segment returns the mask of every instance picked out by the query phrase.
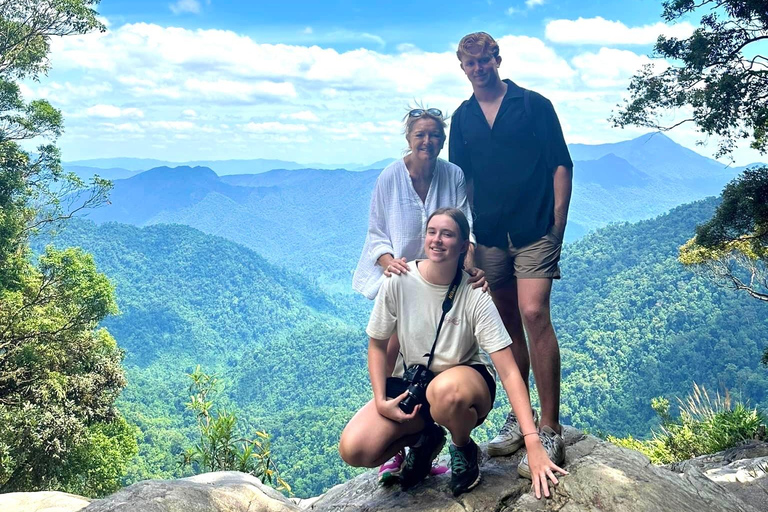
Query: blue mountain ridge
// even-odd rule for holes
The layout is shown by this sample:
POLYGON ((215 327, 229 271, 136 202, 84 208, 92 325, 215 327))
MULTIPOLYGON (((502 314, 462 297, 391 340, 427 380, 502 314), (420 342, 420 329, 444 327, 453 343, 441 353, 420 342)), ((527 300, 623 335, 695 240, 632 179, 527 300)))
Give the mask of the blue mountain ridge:
MULTIPOLYGON (((89 218, 97 222, 115 221, 139 225, 174 223, 189 225, 208 233, 220 235, 258 251, 272 263, 311 270, 323 285, 346 291, 365 236, 371 191, 380 171, 376 169, 363 172, 317 169, 277 169, 262 173, 219 176, 209 167, 160 167, 115 181, 110 205, 88 213, 89 218), (317 219, 322 219, 323 230, 317 230, 317 219), (321 266, 317 260, 319 253, 324 261, 321 266)), ((718 194, 738 169, 725 166, 676 144, 664 135, 649 135, 629 141, 596 146, 574 145, 574 188, 565 240, 572 241, 597 228, 613 222, 647 219, 683 203, 718 194)))

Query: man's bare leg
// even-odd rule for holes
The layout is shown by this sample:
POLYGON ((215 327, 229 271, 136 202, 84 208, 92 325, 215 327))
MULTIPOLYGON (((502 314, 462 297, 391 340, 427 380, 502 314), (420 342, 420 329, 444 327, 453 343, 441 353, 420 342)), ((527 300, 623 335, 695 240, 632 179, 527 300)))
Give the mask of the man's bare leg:
POLYGON ((540 425, 547 425, 558 433, 562 430, 559 421, 559 416, 561 365, 558 341, 550 317, 550 297, 552 285, 552 279, 546 278, 517 279, 517 288, 520 312, 530 345, 530 357, 541 408, 541 416, 540 425))
POLYGON ((511 347, 514 357, 527 388, 529 385, 529 372, 530 365, 529 354, 522 322, 520 311, 518 304, 518 291, 516 283, 517 279, 512 279, 509 283, 491 292, 492 297, 507 331, 513 342, 511 347))

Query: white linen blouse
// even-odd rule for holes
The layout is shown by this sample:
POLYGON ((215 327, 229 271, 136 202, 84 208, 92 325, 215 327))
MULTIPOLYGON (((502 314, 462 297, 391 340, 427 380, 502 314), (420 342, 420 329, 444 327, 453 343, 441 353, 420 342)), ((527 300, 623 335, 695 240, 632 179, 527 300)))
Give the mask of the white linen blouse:
POLYGON ((432 212, 441 207, 454 207, 462 210, 467 217, 470 227, 470 242, 475 243, 472 227, 472 217, 466 194, 466 186, 463 171, 457 166, 438 157, 435 171, 424 203, 415 191, 403 158, 394 162, 381 171, 373 190, 370 208, 368 231, 363 249, 353 277, 353 289, 374 300, 384 277, 383 270, 377 263, 378 258, 388 253, 397 258, 405 257, 407 261, 425 257, 424 248, 427 219, 432 212))

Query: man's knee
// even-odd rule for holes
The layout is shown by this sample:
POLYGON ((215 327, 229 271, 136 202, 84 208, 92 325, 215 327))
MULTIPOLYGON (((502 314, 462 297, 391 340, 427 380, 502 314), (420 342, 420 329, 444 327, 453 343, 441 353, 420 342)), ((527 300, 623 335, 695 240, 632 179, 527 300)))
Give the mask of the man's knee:
POLYGON ((544 328, 551 324, 550 309, 546 304, 531 303, 529 304, 521 304, 520 311, 525 325, 531 330, 544 328))

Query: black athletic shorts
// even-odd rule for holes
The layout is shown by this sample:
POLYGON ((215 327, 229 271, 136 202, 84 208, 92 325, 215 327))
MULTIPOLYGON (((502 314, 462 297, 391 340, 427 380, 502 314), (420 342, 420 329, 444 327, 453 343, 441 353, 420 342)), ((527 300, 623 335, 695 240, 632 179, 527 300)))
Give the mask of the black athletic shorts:
MULTIPOLYGON (((387 398, 394 398, 402 394, 408 388, 408 384, 401 377, 388 377, 386 384, 386 394, 387 398)), ((467 365, 479 372, 488 386, 492 406, 495 401, 496 393, 496 383, 494 378, 491 374, 486 366, 481 364, 475 364, 471 365, 467 365)), ((430 413, 430 408, 429 404, 425 402, 421 407, 419 412, 427 423, 433 423, 434 421, 430 413)), ((485 420, 487 416, 483 416, 482 418, 478 418, 477 422, 475 426, 481 425, 485 420)))

